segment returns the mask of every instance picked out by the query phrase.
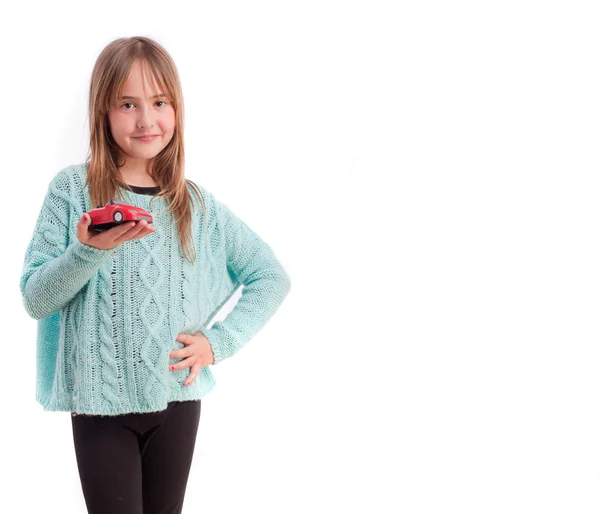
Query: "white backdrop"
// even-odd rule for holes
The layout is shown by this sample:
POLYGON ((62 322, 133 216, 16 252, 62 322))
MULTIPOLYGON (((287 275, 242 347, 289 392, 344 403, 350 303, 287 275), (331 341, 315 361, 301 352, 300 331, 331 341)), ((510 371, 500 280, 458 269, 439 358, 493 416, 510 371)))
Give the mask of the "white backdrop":
POLYGON ((186 176, 208 188, 271 245, 292 279, 292 290, 275 316, 239 354, 213 369, 218 385, 204 400, 183 513, 403 513, 599 513, 600 265, 598 13, 594 2, 410 2, 305 0, 301 2, 31 2, 3 7, 1 117, 4 241, 1 270, 4 365, 0 386, 2 409, 2 500, 7 512, 86 513, 76 464, 69 413, 45 412, 35 400, 35 321, 25 313, 18 286, 24 256, 49 180, 63 167, 84 161, 88 143, 87 95, 92 67, 101 49, 117 37, 144 35, 157 40, 175 58, 185 97, 186 176))

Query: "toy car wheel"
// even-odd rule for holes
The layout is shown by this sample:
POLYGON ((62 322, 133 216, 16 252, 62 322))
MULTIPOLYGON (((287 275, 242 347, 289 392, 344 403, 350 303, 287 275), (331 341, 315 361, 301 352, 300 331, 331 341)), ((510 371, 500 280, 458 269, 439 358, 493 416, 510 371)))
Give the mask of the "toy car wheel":
POLYGON ((113 218, 115 222, 121 222, 123 219, 123 213, 120 211, 115 211, 113 215, 113 218))

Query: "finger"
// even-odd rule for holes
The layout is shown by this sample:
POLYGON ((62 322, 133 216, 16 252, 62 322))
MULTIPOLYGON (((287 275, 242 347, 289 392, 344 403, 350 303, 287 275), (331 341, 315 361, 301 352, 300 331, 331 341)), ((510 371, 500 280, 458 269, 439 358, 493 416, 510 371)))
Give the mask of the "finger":
POLYGON ((77 235, 80 240, 85 240, 86 237, 88 232, 88 228, 90 221, 89 217, 85 212, 80 219, 77 225, 77 235))
POLYGON ((195 358, 192 356, 173 364, 171 364, 170 367, 171 370, 176 370, 192 366, 195 362, 195 358))
POLYGON ((142 237, 147 234, 147 222, 144 220, 136 223, 135 230, 131 230, 126 233, 130 240, 131 239, 142 237))
POLYGON ((136 228, 135 222, 129 222, 125 223, 116 225, 108 230, 104 232, 111 237, 114 242, 121 237, 131 230, 136 228))
POLYGON ((126 224, 125 230, 121 234, 117 236, 114 242, 119 244, 125 241, 135 238, 136 236, 144 227, 139 224, 141 223, 131 222, 126 224))
POLYGON ((183 333, 179 334, 178 335, 176 338, 177 341, 183 342, 187 336, 187 334, 183 333))
POLYGON ((188 386, 190 383, 194 381, 198 374, 201 368, 200 364, 196 364, 192 366, 190 374, 188 377, 184 382, 184 386, 188 386))
POLYGON ((129 235, 132 235, 136 233, 138 233, 142 231, 148 226, 147 221, 143 220, 142 221, 134 222, 135 224, 132 229, 131 229, 125 234, 129 235))
POLYGON ((185 344, 189 344, 193 342, 192 336, 190 334, 182 333, 177 336, 176 340, 185 344))
POLYGON ((152 226, 149 225, 143 228, 145 229, 136 236, 139 237, 143 237, 151 233, 154 233, 156 230, 156 228, 152 226))
MULTIPOLYGON (((145 236, 152 232, 154 232, 155 228, 153 226, 149 225, 147 221, 143 220, 137 223, 137 224, 140 230, 131 237, 131 239, 144 237, 145 236)), ((126 234, 128 235, 131 233, 129 232, 126 234)))
POLYGON ((174 351, 170 353, 170 358, 183 358, 188 357, 192 355, 192 351, 190 347, 185 347, 174 351))

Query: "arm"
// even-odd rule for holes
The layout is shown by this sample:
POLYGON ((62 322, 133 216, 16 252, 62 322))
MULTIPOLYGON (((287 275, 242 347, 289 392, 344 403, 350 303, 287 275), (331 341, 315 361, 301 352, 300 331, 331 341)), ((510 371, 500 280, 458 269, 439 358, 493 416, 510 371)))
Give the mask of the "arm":
POLYGON ((39 320, 58 311, 71 301, 111 254, 110 250, 97 249, 80 242, 76 236, 67 248, 69 220, 72 205, 68 190, 69 177, 59 173, 54 177, 49 186, 35 226, 33 236, 27 248, 20 283, 20 289, 26 311, 32 318, 39 320))
POLYGON ((228 271, 244 285, 241 296, 233 309, 224 320, 214 323, 211 328, 201 331, 210 342, 214 356, 213 366, 235 354, 261 329, 274 314, 281 304, 291 288, 291 279, 277 258, 269 245, 265 242, 224 204, 214 199, 217 216, 224 220, 224 224, 228 271))

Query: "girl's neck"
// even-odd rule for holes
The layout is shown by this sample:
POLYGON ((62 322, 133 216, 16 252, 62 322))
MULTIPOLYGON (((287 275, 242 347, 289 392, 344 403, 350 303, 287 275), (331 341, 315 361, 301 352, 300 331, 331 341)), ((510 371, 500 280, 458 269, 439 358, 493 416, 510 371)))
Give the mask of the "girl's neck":
POLYGON ((129 185, 132 185, 140 187, 157 187, 157 185, 149 174, 145 172, 141 173, 124 172, 121 168, 120 172, 122 180, 129 185))

